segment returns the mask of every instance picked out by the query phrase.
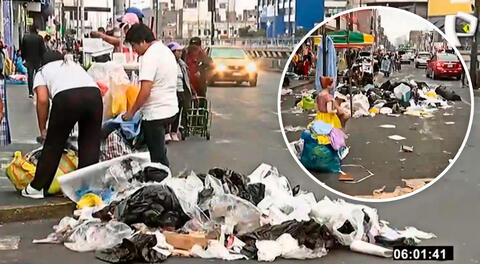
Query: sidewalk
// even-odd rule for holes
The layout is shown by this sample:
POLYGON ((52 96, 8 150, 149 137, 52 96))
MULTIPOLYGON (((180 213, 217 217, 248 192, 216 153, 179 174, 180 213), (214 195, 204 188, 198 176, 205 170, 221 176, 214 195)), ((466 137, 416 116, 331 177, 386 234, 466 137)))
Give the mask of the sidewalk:
POLYGON ((35 106, 33 103, 33 99, 29 99, 26 85, 9 85, 7 88, 7 96, 9 120, 12 139, 12 145, 0 148, 0 223, 31 220, 55 217, 70 214, 74 205, 68 200, 64 198, 56 197, 40 200, 26 199, 16 192, 12 184, 6 176, 5 169, 12 160, 15 151, 28 152, 41 146, 34 140, 38 135, 37 123, 35 106))

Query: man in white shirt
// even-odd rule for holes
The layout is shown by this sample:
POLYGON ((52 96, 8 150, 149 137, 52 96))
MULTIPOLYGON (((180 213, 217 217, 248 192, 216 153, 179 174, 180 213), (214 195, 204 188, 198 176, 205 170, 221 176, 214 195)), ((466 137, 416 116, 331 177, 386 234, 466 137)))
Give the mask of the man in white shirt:
POLYGON ((145 142, 149 150, 151 161, 161 163, 169 167, 169 162, 166 154, 165 141, 165 126, 172 123, 179 109, 176 91, 177 79, 177 68, 175 56, 161 41, 155 39, 153 32, 145 24, 135 24, 127 33, 126 38, 126 42, 130 43, 135 51, 141 56, 140 60, 139 79, 141 82, 141 89, 133 106, 128 112, 123 115, 123 120, 130 120, 138 110, 141 110, 142 116, 142 129, 144 133, 145 142))

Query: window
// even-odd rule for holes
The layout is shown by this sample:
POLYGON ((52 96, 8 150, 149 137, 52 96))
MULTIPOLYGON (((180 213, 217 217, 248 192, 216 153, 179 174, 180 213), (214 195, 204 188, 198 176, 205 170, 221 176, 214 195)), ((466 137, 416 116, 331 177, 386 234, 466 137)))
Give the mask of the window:
POLYGON ((438 56, 438 60, 443 61, 457 61, 459 60, 456 55, 452 54, 444 53, 446 54, 439 54, 438 56))

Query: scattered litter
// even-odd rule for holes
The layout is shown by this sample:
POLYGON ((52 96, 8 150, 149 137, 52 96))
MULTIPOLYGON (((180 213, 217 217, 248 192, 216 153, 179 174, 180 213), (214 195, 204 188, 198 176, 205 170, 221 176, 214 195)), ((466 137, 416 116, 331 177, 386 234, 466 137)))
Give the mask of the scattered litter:
POLYGON ((454 122, 450 122, 452 121, 448 122, 445 122, 446 125, 452 125, 456 123, 454 122))
POLYGON ((342 171, 340 171, 338 180, 341 181, 353 181, 354 179, 354 177, 350 174, 346 173, 342 171))
POLYGON ((227 139, 223 139, 221 140, 217 140, 216 139, 215 144, 228 144, 232 143, 232 141, 227 139))
POLYGON ((448 155, 451 155, 452 153, 448 151, 443 150, 445 151, 442 152, 448 155))
POLYGON ((282 88, 281 93, 282 97, 284 95, 291 95, 293 92, 293 90, 288 88, 289 89, 283 89, 282 88))
POLYGON ((453 116, 453 114, 451 113, 444 113, 443 116, 453 116))
POLYGON ((405 195, 406 194, 411 193, 423 187, 427 184, 433 180, 433 178, 425 178, 421 179, 401 179, 405 186, 406 187, 396 186, 393 192, 385 192, 386 186, 383 186, 382 188, 374 190, 371 195, 360 195, 355 197, 370 199, 383 199, 392 198, 405 195))
POLYGON ((13 250, 18 250, 20 241, 20 236, 1 236, 0 239, 0 251, 13 250))
POLYGON ((399 160, 402 162, 406 161, 406 158, 403 158, 399 160))
POLYGON ((413 152, 413 146, 410 146, 402 145, 400 151, 407 152, 413 152))
POLYGON ((403 140, 407 139, 406 138, 398 135, 392 135, 387 138, 398 141, 403 140))
POLYGON ((285 127, 284 126, 284 130, 287 132, 293 132, 302 131, 306 129, 305 127, 298 126, 294 127, 290 125, 285 127))
POLYGON ((388 124, 383 124, 385 125, 381 125, 378 127, 385 128, 396 128, 396 125, 388 124))
POLYGON ((387 116, 394 117, 399 117, 402 115, 398 114, 387 114, 387 116))
MULTIPOLYGON (((357 180, 353 179, 350 181, 345 181, 345 183, 350 183, 354 184, 359 183, 375 175, 369 170, 363 166, 362 165, 352 164, 346 164, 341 166, 343 167, 341 168, 355 167, 362 168, 367 174, 367 175, 357 180)), ((350 173, 349 176, 351 176, 353 177, 350 173)), ((341 172, 344 173, 346 172, 341 172)))

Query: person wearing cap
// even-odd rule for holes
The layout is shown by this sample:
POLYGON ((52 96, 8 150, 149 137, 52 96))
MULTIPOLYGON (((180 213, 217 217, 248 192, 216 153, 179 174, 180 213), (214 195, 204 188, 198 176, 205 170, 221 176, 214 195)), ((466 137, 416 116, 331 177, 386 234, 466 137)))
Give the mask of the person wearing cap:
POLYGON ((132 47, 140 56, 139 76, 138 78, 141 83, 141 87, 135 102, 132 107, 122 116, 123 120, 131 120, 137 111, 141 110, 142 116, 142 130, 144 134, 144 139, 150 153, 151 162, 160 163, 168 167, 169 163, 167 156, 165 145, 165 139, 166 127, 173 122, 178 111, 177 86, 177 63, 175 57, 168 47, 164 45, 162 41, 156 40, 152 31, 145 24, 136 24, 126 33, 126 42, 130 43, 132 47))
POLYGON ((207 88, 206 77, 207 71, 209 64, 208 60, 208 56, 204 50, 201 45, 201 39, 198 37, 193 37, 190 41, 185 54, 185 61, 188 67, 191 84, 197 95, 201 97, 206 97, 207 88))
POLYGON ((104 41, 114 46, 117 52, 124 52, 123 44, 124 36, 129 29, 134 25, 141 23, 137 15, 133 13, 127 13, 120 18, 119 30, 115 31, 113 37, 103 32, 97 31, 91 32, 92 37, 99 37, 104 41))
MULTIPOLYGON (((186 124, 187 111, 190 109, 192 96, 196 96, 194 92, 192 91, 186 63, 182 60, 181 56, 182 56, 184 47, 176 42, 171 42, 167 45, 175 56, 177 61, 177 95, 179 108, 179 112, 177 114, 173 123, 168 127, 167 131, 170 135, 171 140, 176 141, 180 141, 181 136, 179 129, 180 125, 185 128, 186 124)), ((169 135, 166 133, 166 142, 169 138, 169 135)))
POLYGON ((36 199, 43 198, 50 186, 55 175, 67 140, 74 126, 78 123, 79 132, 78 141, 78 168, 86 167, 99 162, 101 129, 103 109, 103 103, 99 88, 90 75, 84 70, 80 64, 70 60, 65 60, 63 55, 57 51, 47 51, 43 57, 43 65, 35 76, 34 85, 37 101, 36 105, 38 124, 42 139, 44 143, 42 152, 38 162, 33 181, 21 192, 23 196, 36 199), (50 115, 49 110, 50 98, 52 101, 50 115))

